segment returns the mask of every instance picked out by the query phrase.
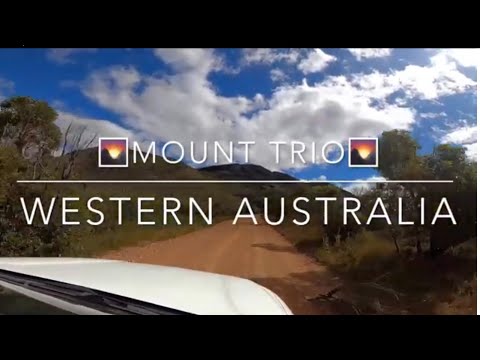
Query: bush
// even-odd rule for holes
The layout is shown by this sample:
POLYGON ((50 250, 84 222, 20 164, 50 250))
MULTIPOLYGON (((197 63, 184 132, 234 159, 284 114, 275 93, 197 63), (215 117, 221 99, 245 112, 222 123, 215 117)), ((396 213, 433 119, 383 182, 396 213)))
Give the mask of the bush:
POLYGON ((342 273, 351 273, 350 276, 354 278, 366 278, 370 275, 374 275, 383 267, 394 259, 396 255, 394 245, 378 233, 362 231, 353 238, 337 246, 321 249, 316 253, 319 260, 335 270, 342 273))
POLYGON ((0 236, 0 256, 10 257, 21 256, 31 257, 34 256, 38 256, 40 248, 42 247, 42 243, 39 237, 30 236, 26 237, 21 234, 14 232, 9 231, 5 233, 0 236))
POLYGON ((442 314, 465 314, 476 313, 476 239, 453 248, 441 257, 434 259, 427 256, 409 255, 404 251, 399 255, 395 251, 394 245, 386 233, 363 231, 350 241, 334 247, 317 250, 317 258, 344 281, 342 297, 352 303, 364 313, 387 313, 442 314))
POLYGON ((17 229, 7 225, 6 219, 0 219, 0 256, 12 256, 10 257, 21 256, 31 257, 40 256, 60 256, 69 252, 73 244, 73 240, 69 237, 69 233, 57 226, 51 225, 45 227, 27 226, 17 229))

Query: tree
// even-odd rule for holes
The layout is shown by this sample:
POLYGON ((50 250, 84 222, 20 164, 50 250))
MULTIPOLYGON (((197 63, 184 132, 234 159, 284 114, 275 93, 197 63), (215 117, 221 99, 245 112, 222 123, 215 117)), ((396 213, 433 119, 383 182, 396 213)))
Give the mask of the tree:
POLYGON ((22 209, 19 200, 21 196, 28 200, 37 197, 49 198, 59 189, 50 189, 16 183, 16 180, 31 177, 38 178, 54 168, 49 164, 54 152, 58 147, 61 136, 61 132, 55 124, 57 113, 45 102, 26 97, 14 97, 3 101, 0 105, 0 256, 51 256, 63 253, 70 245, 67 235, 68 231, 62 227, 58 221, 47 226, 42 223, 35 223, 29 227, 25 222, 22 209))
POLYGON ((27 157, 29 151, 34 153, 42 149, 53 150, 58 147, 60 141, 61 133, 59 129, 55 124, 58 115, 54 109, 49 106, 47 102, 36 100, 29 97, 13 97, 4 101, 0 105, 0 132, 1 136, 0 140, 15 145, 21 154, 27 157))
MULTIPOLYGON (((365 204, 367 209, 372 209, 378 198, 381 198, 389 217, 391 224, 386 223, 385 219, 373 219, 367 228, 374 230, 384 230, 389 234, 394 243, 398 255, 401 251, 399 241, 405 234, 406 230, 405 226, 400 225, 398 220, 399 216, 398 198, 401 196, 403 200, 406 193, 404 187, 400 184, 378 184, 378 186, 370 191, 363 194, 361 198, 363 204, 365 204)), ((411 209, 408 209, 407 213, 411 214, 412 213, 411 209)), ((407 201, 411 206, 413 202, 407 201)))
MULTIPOLYGON (((379 170, 384 177, 394 180, 420 180, 429 178, 429 174, 425 167, 424 160, 417 153, 421 146, 412 137, 408 131, 400 130, 391 130, 383 133, 379 141, 379 170)), ((402 197, 404 202, 404 207, 409 208, 409 214, 415 218, 419 218, 420 204, 420 199, 427 189, 424 184, 416 183, 407 183, 400 186, 392 187, 388 187, 388 192, 396 198, 402 197)), ((415 224, 412 228, 416 243, 417 253, 422 253, 421 238, 422 229, 420 224, 415 224)))
POLYGON ((25 160, 20 155, 14 146, 4 146, 0 145, 0 208, 7 212, 10 207, 12 198, 15 194, 15 190, 16 181, 23 176, 27 168, 25 160))
POLYGON ((402 180, 423 178, 425 175, 423 171, 421 159, 416 155, 421 146, 414 140, 409 132, 402 130, 391 130, 383 133, 379 140, 379 164, 378 168, 382 175, 390 179, 402 180))
POLYGON ((58 127, 54 123, 57 118, 57 113, 46 102, 33 99, 29 97, 13 97, 4 101, 0 105, 0 144, 15 146, 21 155, 33 163, 32 170, 32 177, 35 179, 40 177, 45 169, 45 163, 52 153, 58 147, 61 137, 61 133, 58 127))
POLYGON ((418 218, 420 209, 420 201, 423 196, 427 205, 426 219, 432 218, 442 198, 446 197, 459 223, 455 225, 446 219, 441 219, 432 226, 428 220, 425 228, 418 224, 412 226, 417 241, 417 251, 422 252, 420 237, 422 230, 426 228, 429 233, 430 241, 430 254, 435 255, 442 253, 451 246, 467 240, 475 234, 476 222, 476 163, 468 160, 465 154, 465 148, 444 144, 436 146, 431 154, 420 156, 416 153, 420 147, 407 131, 394 130, 392 131, 384 132, 379 140, 379 169, 382 175, 389 179, 402 180, 454 180, 454 184, 429 184, 409 183, 397 188, 396 196, 403 196, 405 206, 413 217, 418 218))
POLYGON ((65 132, 63 138, 63 142, 61 156, 62 159, 58 161, 57 170, 59 166, 62 166, 60 175, 62 180, 69 179, 72 175, 75 168, 76 161, 80 151, 89 147, 97 137, 97 133, 87 139, 85 138, 86 128, 85 126, 78 127, 74 127, 72 122, 70 123, 65 132))
POLYGON ((457 221, 456 225, 451 223, 449 220, 441 219, 435 224, 430 227, 430 251, 433 256, 442 253, 451 246, 463 242, 476 235, 477 208, 476 197, 477 176, 476 169, 476 162, 469 160, 466 155, 464 147, 443 144, 435 147, 432 153, 424 158, 424 163, 431 178, 437 180, 453 180, 453 183, 437 184, 429 189, 426 195, 426 200, 430 203, 439 203, 442 198, 447 198, 452 211, 457 221))

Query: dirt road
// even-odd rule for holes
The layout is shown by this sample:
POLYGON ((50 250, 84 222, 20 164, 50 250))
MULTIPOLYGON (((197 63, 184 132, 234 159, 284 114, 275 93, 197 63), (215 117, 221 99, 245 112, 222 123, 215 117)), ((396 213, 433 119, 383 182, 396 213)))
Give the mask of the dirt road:
POLYGON ((253 225, 249 222, 232 225, 231 221, 225 221, 214 226, 172 239, 154 242, 142 246, 125 248, 105 254, 102 258, 117 259, 145 263, 182 267, 247 278, 267 287, 279 295, 289 306, 295 314, 327 314, 332 312, 327 303, 306 301, 305 296, 315 296, 320 292, 325 293, 333 287, 335 283, 324 267, 316 263, 305 255, 299 253, 284 237, 271 227, 265 224, 253 225))

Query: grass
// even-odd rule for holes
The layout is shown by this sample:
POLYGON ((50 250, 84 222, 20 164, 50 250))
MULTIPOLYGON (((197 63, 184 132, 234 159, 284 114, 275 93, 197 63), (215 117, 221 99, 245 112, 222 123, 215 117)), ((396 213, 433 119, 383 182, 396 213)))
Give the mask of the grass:
POLYGON ((393 314, 476 314, 476 239, 467 242, 453 249, 437 259, 432 259, 427 256, 418 256, 409 252, 397 254, 392 241, 382 233, 363 231, 353 239, 338 246, 317 250, 316 258, 344 281, 341 296, 351 302, 361 313, 374 314, 382 313, 393 314))
POLYGON ((306 251, 309 249, 318 249, 322 244, 322 235, 324 232, 323 227, 320 222, 312 222, 307 226, 300 226, 296 225, 289 220, 287 220, 279 226, 275 227, 275 231, 276 230, 288 239, 292 239, 293 244, 298 248, 300 248, 306 251))
MULTIPOLYGON (((112 230, 108 230, 96 233, 91 232, 88 234, 81 232, 71 235, 74 243, 71 252, 68 256, 98 256, 108 251, 115 250, 125 247, 140 245, 152 242, 165 240, 177 237, 210 226, 201 221, 190 225, 180 225, 172 224, 160 227, 156 226, 146 227, 148 226, 139 226, 135 223, 126 223, 125 225, 116 227, 112 230)), ((223 220, 223 217, 219 217, 214 221, 212 226, 223 220)))
POLYGON ((373 276, 377 275, 379 270, 388 266, 390 262, 395 261, 395 246, 374 233, 365 231, 358 234, 355 238, 336 246, 332 246, 318 250, 316 255, 320 261, 333 269, 337 272, 350 275, 352 279, 365 280, 373 276))

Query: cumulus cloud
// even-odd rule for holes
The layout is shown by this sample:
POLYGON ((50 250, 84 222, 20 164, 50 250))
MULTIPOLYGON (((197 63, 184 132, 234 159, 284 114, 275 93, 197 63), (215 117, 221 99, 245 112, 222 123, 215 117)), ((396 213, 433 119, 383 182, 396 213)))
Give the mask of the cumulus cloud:
POLYGON ((464 67, 477 67, 479 63, 480 59, 480 49, 446 49, 439 51, 435 57, 436 61, 444 62, 447 61, 452 60, 464 67))
POLYGON ((350 49, 346 49, 359 61, 361 61, 365 59, 378 58, 387 57, 391 55, 392 53, 392 49, 388 48, 348 48, 350 49))
POLYGON ((213 49, 187 48, 180 48, 178 49, 170 48, 164 49, 155 49, 154 51, 155 55, 169 65, 178 72, 194 72, 203 75, 215 70, 221 70, 223 66, 223 62, 222 58, 216 55, 213 49))
POLYGON ((464 145, 466 152, 467 157, 473 160, 477 160, 477 142, 473 143, 464 145))
MULTIPOLYGON (((403 69, 384 73, 376 72, 346 76, 331 76, 319 83, 309 83, 306 79, 299 83, 283 84, 275 88, 269 97, 259 94, 253 97, 235 96, 225 96, 219 93, 207 76, 212 72, 221 69, 222 62, 214 50, 204 49, 187 50, 181 49, 156 50, 155 54, 175 71, 172 75, 156 76, 141 73, 134 67, 112 67, 93 72, 81 88, 86 96, 102 107, 120 115, 122 129, 133 129, 136 134, 146 134, 151 140, 160 141, 176 140, 188 147, 190 142, 219 141, 227 148, 229 141, 255 141, 256 145, 251 148, 250 161, 276 170, 298 169, 310 165, 297 161, 291 164, 291 148, 281 147, 280 164, 275 163, 275 147, 268 145, 268 141, 301 141, 306 143, 305 158, 311 160, 312 142, 320 145, 331 140, 344 142, 351 136, 376 136, 386 129, 409 129, 415 121, 416 111, 406 106, 407 102, 387 101, 389 97, 401 90, 409 98, 434 100, 441 96, 467 91, 475 86, 475 82, 461 73, 453 61, 445 64, 432 63, 426 66, 408 66, 403 69)), ((267 61, 270 52, 264 52, 252 58, 256 61, 267 61)), ((238 159, 243 159, 242 147, 237 149, 238 159)), ((315 159, 321 163, 319 147, 315 159)))
POLYGON ((446 134, 442 137, 441 142, 446 143, 451 143, 461 145, 465 148, 467 157, 471 159, 477 159, 477 125, 473 125, 471 126, 465 126, 457 128, 450 132, 446 134))
POLYGON ((282 70, 278 68, 275 68, 270 71, 270 77, 273 82, 279 82, 287 80, 288 78, 287 74, 282 70))
POLYGON ((447 134, 442 138, 442 142, 446 143, 463 144, 467 144, 472 143, 477 141, 477 125, 472 126, 467 126, 458 128, 447 134))
MULTIPOLYGON (((110 121, 106 120, 84 117, 68 112, 60 110, 57 110, 58 116, 56 124, 64 135, 69 127, 70 127, 69 133, 71 137, 82 133, 82 140, 80 145, 85 146, 88 142, 90 147, 98 147, 98 138, 103 137, 126 137, 132 141, 137 141, 139 145, 143 150, 147 151, 152 140, 149 135, 144 133, 127 129, 110 121), (90 141, 96 139, 92 142, 90 141)), ((59 155, 62 151, 59 149, 55 155, 59 155)))
POLYGON ((102 106, 121 114, 126 126, 149 134, 157 139, 179 141, 183 143, 207 141, 256 141, 257 145, 251 151, 253 161, 272 168, 294 168, 306 166, 301 162, 291 163, 290 149, 282 147, 281 165, 275 163, 274 147, 265 145, 268 140, 290 141, 295 140, 307 142, 306 150, 311 151, 311 142, 326 142, 331 140, 344 141, 350 136, 373 136, 388 128, 407 128, 414 120, 414 115, 411 110, 387 104, 383 109, 376 109, 370 105, 370 99, 361 91, 336 85, 333 81, 323 84, 309 85, 305 82, 301 85, 287 85, 279 87, 269 100, 260 96, 250 99, 242 97, 224 97, 217 94, 207 79, 195 75, 182 73, 162 79, 141 75, 133 68, 112 68, 104 72, 97 72, 91 76, 85 90, 85 94, 102 106), (251 111, 255 111, 253 115, 247 116, 251 111))
POLYGON ((329 66, 332 62, 336 61, 337 58, 334 56, 326 53, 320 49, 313 49, 308 55, 308 56, 299 63, 298 68, 301 71, 305 74, 320 72, 329 66))
MULTIPOLYGON (((56 124, 60 129, 64 133, 71 124, 75 131, 79 131, 80 129, 85 128, 85 132, 84 136, 87 138, 98 137, 134 137, 134 132, 126 129, 107 120, 103 120, 83 117, 70 113, 62 111, 57 111, 58 113, 56 124)), ((96 143, 91 146, 96 146, 96 143)))
POLYGON ((284 62, 290 64, 296 63, 301 56, 301 49, 283 49, 261 48, 249 48, 247 49, 243 49, 243 62, 245 65, 258 64, 266 64, 270 65, 274 63, 280 62, 284 62))
POLYGON ((80 53, 93 53, 97 51, 97 49, 89 48, 60 48, 58 49, 49 49, 46 55, 49 60, 56 63, 61 64, 66 64, 75 62, 73 58, 74 55, 80 53))
POLYGON ((431 60, 430 66, 411 65, 407 65, 404 69, 392 71, 389 73, 381 73, 377 71, 367 74, 357 74, 353 76, 353 84, 363 90, 372 93, 377 99, 384 99, 388 96, 400 91, 404 93, 408 98, 416 98, 426 100, 434 100, 440 97, 469 91, 476 92, 476 82, 468 77, 458 70, 456 63, 452 61, 441 61, 435 55, 431 60))

